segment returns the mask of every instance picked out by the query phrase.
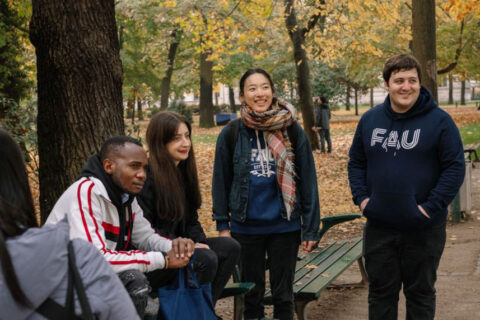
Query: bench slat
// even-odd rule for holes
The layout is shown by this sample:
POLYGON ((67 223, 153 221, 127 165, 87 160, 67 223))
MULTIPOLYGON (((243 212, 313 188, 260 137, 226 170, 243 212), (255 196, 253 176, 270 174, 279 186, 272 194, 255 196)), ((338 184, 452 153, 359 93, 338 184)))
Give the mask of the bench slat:
MULTIPOLYGON (((336 242, 323 249, 320 253, 310 253, 302 260, 297 263, 294 284, 294 291, 295 299, 308 300, 312 300, 318 298, 322 290, 335 279, 349 266, 362 256, 362 237, 351 239, 336 242), (309 269, 305 267, 308 265, 315 265, 316 269, 309 269)), ((272 304, 271 290, 267 290, 265 294, 265 304, 272 304)))
POLYGON ((324 272, 324 274, 329 276, 324 277, 322 276, 318 277, 307 286, 301 291, 297 293, 297 299, 315 299, 319 297, 322 290, 326 287, 334 280, 346 269, 354 262, 361 257, 362 253, 362 249, 363 245, 362 242, 358 242, 353 248, 339 260, 324 272))

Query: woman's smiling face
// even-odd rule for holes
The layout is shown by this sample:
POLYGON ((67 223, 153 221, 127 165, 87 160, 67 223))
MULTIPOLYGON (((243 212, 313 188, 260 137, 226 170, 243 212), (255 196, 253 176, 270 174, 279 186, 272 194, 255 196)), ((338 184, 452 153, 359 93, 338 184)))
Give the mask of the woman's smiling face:
POLYGON ((273 95, 273 91, 270 82, 267 77, 260 73, 254 73, 247 77, 244 85, 243 92, 240 97, 241 102, 245 103, 249 106, 255 111, 260 113, 265 111, 269 109, 272 103, 273 95))

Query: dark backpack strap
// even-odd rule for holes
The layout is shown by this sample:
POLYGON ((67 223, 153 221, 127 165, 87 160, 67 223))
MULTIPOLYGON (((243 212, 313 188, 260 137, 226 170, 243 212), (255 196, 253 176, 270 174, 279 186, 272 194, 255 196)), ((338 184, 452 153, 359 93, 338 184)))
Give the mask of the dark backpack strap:
MULTIPOLYGON (((73 279, 73 284, 78 296, 79 301, 82 311, 82 318, 86 320, 94 320, 93 314, 84 288, 82 280, 78 272, 76 265, 76 260, 74 252, 73 247, 72 241, 70 241, 68 245, 69 263, 69 271, 73 279)), ((73 310, 75 309, 71 308, 73 310)))
POLYGON ((78 272, 75 261, 75 257, 72 242, 71 240, 68 245, 68 278, 66 302, 66 306, 62 306, 50 298, 47 298, 35 311, 50 320, 62 320, 66 319, 79 320, 94 320, 90 306, 84 289, 83 284, 78 272), (80 318, 74 314, 75 307, 74 306, 74 290, 76 290, 83 314, 80 318))
POLYGON ((237 140, 238 134, 241 118, 237 118, 237 119, 230 121, 226 126, 226 138, 227 146, 229 150, 230 157, 233 158, 233 156, 237 140))

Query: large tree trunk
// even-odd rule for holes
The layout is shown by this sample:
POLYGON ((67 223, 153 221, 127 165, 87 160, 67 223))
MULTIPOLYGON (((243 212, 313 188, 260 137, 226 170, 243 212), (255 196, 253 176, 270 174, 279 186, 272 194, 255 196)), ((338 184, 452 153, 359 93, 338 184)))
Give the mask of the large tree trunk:
POLYGON ((452 105, 454 103, 453 98, 453 75, 450 73, 449 72, 448 79, 449 93, 448 100, 448 104, 452 105))
POLYGON ((422 85, 426 87, 432 92, 434 99, 438 102, 437 84, 436 55, 436 44, 435 9, 435 0, 412 0, 412 49, 413 55, 420 61, 422 74, 421 79, 422 85))
POLYGON ((235 102, 234 91, 233 87, 229 85, 228 88, 229 96, 229 100, 231 111, 232 113, 236 113, 236 107, 235 102))
POLYGON ((460 104, 462 105, 466 105, 465 93, 466 85, 466 80, 464 79, 462 79, 461 84, 461 89, 460 104))
POLYGON ((38 115, 37 124, 40 165, 39 172, 41 221, 45 221, 54 204, 65 189, 75 180, 82 166, 91 154, 98 151, 103 141, 112 136, 124 133, 124 124, 122 114, 122 69, 116 30, 114 0, 32 0, 33 10, 30 28, 30 38, 36 49, 38 90, 38 115))
POLYGON ((207 53, 202 53, 200 56, 200 124, 199 124, 201 128, 209 128, 214 126, 213 111, 213 104, 212 100, 213 88, 212 82, 213 82, 213 61, 207 61, 208 55, 207 53))
POLYGON ((161 100, 160 109, 165 111, 168 107, 168 103, 170 90, 170 85, 173 72, 174 62, 175 56, 180 43, 181 32, 175 29, 170 36, 174 39, 170 44, 169 48, 168 61, 168 66, 165 75, 162 79, 161 90, 161 100))
POLYGON ((293 0, 285 0, 285 21, 288 32, 293 45, 294 58, 296 67, 299 101, 299 105, 302 112, 303 124, 303 128, 306 133, 312 149, 315 150, 319 149, 319 143, 316 134, 312 129, 314 125, 314 118, 312 94, 309 65, 307 56, 305 50, 305 34, 298 24, 296 13, 294 9, 293 0))

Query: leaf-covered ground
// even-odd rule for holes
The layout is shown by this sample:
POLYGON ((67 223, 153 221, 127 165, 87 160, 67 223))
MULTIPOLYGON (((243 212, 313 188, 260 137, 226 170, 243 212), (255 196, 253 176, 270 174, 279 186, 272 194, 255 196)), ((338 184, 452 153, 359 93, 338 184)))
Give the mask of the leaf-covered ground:
MULTIPOLYGON (((338 214, 358 212, 358 208, 352 202, 347 176, 348 152, 359 116, 353 115, 353 111, 334 111, 331 124, 331 131, 333 150, 331 154, 319 153, 314 153, 320 198, 321 216, 327 216, 338 214)), ((223 127, 216 127, 209 129, 198 128, 198 117, 193 125, 193 138, 199 175, 201 192, 203 200, 202 206, 199 212, 200 220, 208 236, 213 236, 217 234, 212 217, 211 183, 216 137, 223 127)), ((445 108, 460 128, 468 124, 480 124, 480 112, 474 107, 464 107, 451 107, 445 108)), ((360 234, 363 223, 362 218, 361 220, 345 223, 334 228, 331 232, 327 233, 327 238, 345 238, 360 234)), ((38 184, 32 179, 32 192, 36 203, 38 204, 38 184)), ((140 127, 143 137, 148 121, 142 121, 140 127)))

